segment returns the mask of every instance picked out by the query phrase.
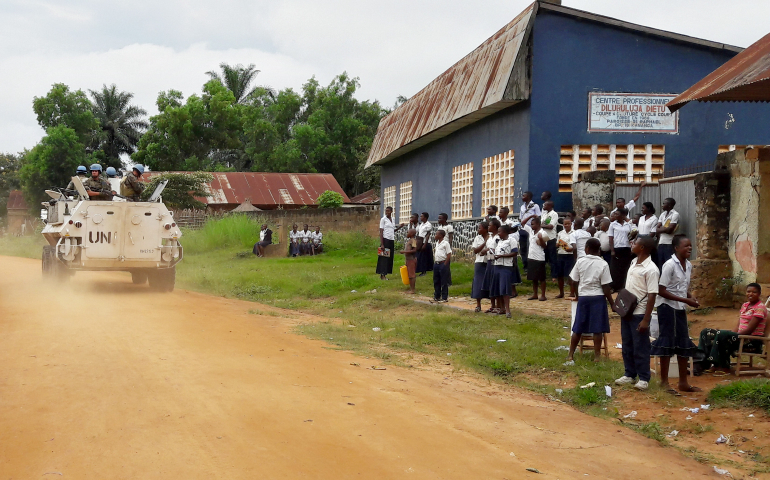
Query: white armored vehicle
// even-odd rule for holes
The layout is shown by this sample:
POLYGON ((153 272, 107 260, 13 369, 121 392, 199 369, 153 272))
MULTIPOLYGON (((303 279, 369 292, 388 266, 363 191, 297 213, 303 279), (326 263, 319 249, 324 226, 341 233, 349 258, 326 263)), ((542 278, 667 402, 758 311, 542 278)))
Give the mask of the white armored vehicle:
POLYGON ((43 204, 48 210, 46 224, 42 232, 49 244, 43 247, 42 262, 44 276, 65 278, 77 271, 126 271, 131 273, 134 284, 142 284, 149 281, 150 287, 160 291, 173 291, 175 282, 175 265, 183 259, 183 249, 178 240, 182 234, 175 222, 173 215, 162 202, 160 195, 166 183, 161 183, 147 202, 130 202, 117 195, 111 200, 91 200, 78 176, 72 178, 77 192, 46 190, 51 200, 43 204))

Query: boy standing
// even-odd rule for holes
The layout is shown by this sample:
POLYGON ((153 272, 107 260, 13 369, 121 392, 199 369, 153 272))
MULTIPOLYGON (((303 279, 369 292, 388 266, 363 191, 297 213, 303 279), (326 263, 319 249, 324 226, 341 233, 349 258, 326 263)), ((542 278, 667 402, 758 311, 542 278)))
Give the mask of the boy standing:
POLYGON ((434 302, 439 303, 444 303, 448 302, 448 290, 450 274, 450 266, 452 251, 450 244, 445 238, 445 232, 442 230, 438 230, 435 235, 436 245, 434 255, 433 275, 434 285, 434 302))
POLYGON ((637 255, 632 261, 626 278, 625 289, 633 295, 637 301, 635 309, 621 320, 622 354, 625 371, 624 375, 614 382, 618 385, 632 384, 638 375, 639 381, 633 386, 639 390, 645 390, 649 387, 650 373, 650 349, 649 328, 651 316, 659 289, 659 270, 650 257, 651 252, 655 245, 654 239, 650 237, 640 237, 633 243, 632 252, 637 255))
POLYGON ((528 253, 529 237, 530 223, 532 218, 539 217, 541 213, 540 208, 533 200, 533 195, 531 191, 525 191, 522 195, 522 204, 520 207, 519 221, 522 227, 519 229, 520 243, 520 254, 522 258, 522 263, 525 270, 528 266, 528 253))
MULTIPOLYGON (((550 200, 546 200, 543 205, 543 211, 541 215, 541 227, 543 231, 543 238, 547 243, 545 251, 545 261, 550 264, 552 278, 556 279, 556 264, 557 256, 556 243, 557 233, 558 215, 553 209, 553 202, 550 200)), ((547 195, 550 199, 550 192, 543 192, 543 199, 547 195)))
POLYGON ((400 252, 405 255, 405 263, 407 268, 409 283, 409 287, 408 292, 411 294, 415 294, 417 255, 417 250, 416 231, 414 228, 410 228, 407 233, 405 245, 405 249, 400 252))
POLYGON ((663 201, 662 208, 662 212, 658 219, 658 224, 656 230, 659 239, 658 250, 658 262, 660 267, 671 258, 674 253, 672 242, 679 220, 679 214, 674 208, 676 201, 672 198, 667 198, 663 201))

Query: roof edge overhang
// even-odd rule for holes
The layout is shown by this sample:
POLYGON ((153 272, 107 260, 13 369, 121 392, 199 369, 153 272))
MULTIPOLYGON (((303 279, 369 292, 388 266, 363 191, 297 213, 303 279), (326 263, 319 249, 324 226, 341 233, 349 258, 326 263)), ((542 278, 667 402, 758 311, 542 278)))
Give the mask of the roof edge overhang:
POLYGON ((386 156, 374 162, 367 163, 366 167, 373 166, 380 166, 419 148, 423 146, 436 141, 449 135, 454 132, 516 104, 523 102, 525 100, 511 100, 499 102, 483 108, 451 122, 395 150, 386 156))
POLYGON ((698 45, 707 48, 730 51, 736 53, 740 53, 744 48, 718 42, 711 41, 677 33, 645 26, 585 11, 559 5, 547 3, 540 3, 541 9, 563 14, 569 16, 626 29, 685 43, 698 45))

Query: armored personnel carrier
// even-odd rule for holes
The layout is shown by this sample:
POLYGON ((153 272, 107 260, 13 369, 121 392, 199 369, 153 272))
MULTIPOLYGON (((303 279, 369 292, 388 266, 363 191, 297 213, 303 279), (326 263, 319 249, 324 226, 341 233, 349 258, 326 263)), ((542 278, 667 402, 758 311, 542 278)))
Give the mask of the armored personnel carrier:
POLYGON ((64 190, 46 190, 51 199, 43 204, 47 211, 46 225, 42 232, 49 245, 43 246, 42 265, 44 276, 64 279, 78 271, 126 271, 131 273, 134 284, 149 283, 151 289, 168 292, 173 291, 175 283, 175 265, 183 259, 183 249, 179 241, 182 234, 175 222, 173 215, 162 202, 161 195, 166 183, 160 183, 147 202, 130 202, 117 195, 111 200, 88 200, 88 195, 80 179, 73 177, 76 192, 64 190))

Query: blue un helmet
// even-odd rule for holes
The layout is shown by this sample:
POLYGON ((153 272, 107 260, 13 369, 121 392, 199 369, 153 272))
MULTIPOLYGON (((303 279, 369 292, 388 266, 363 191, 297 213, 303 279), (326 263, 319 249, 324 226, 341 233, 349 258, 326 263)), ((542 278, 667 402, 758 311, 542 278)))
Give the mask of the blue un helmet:
POLYGON ((117 172, 115 168, 110 166, 110 167, 107 168, 105 173, 107 174, 107 175, 112 177, 117 175, 117 172))
POLYGON ((83 173, 84 174, 88 172, 87 168, 84 166, 82 165, 77 167, 77 173, 79 174, 83 173))
POLYGON ((141 176, 144 172, 144 166, 140 164, 138 164, 133 166, 133 170, 137 170, 141 176))
POLYGON ((98 164, 92 164, 90 167, 90 171, 97 171, 102 172, 102 166, 98 164))

